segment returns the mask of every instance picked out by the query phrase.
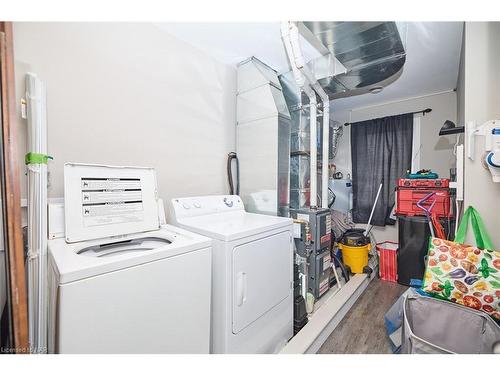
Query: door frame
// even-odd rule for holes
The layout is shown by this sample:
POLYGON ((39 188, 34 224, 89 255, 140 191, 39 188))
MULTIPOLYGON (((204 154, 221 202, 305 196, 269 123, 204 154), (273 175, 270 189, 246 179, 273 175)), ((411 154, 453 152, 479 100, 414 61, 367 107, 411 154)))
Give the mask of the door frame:
POLYGON ((16 124, 16 107, 13 42, 13 27, 12 22, 2 22, 0 24, 0 52, 1 120, 1 152, 0 159, 2 204, 3 214, 4 244, 6 253, 8 300, 7 305, 9 309, 11 330, 11 339, 10 348, 13 353, 29 353, 29 337, 26 278, 21 216, 20 173, 18 150, 18 130, 16 124))

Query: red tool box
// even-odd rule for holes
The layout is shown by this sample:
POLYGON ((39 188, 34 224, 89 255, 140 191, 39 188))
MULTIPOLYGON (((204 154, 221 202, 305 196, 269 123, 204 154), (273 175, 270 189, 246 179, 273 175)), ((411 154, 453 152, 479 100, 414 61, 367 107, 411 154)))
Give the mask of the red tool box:
POLYGON ((415 179, 403 178, 398 180, 398 187, 417 188, 449 188, 449 179, 415 179))
MULTIPOLYGON (((435 200, 435 203, 432 212, 437 214, 438 218, 448 218, 453 216, 450 205, 450 192, 448 188, 441 188, 434 187, 430 188, 414 187, 401 187, 402 180, 407 180, 405 178, 398 181, 396 215, 415 216, 425 216, 425 212, 417 206, 417 202, 430 193, 435 193, 429 200, 429 204, 435 200)), ((426 180, 432 187, 432 181, 436 180, 426 180)), ((445 180, 447 185, 449 180, 445 180)), ((423 180, 413 180, 416 181, 425 181, 423 180)))

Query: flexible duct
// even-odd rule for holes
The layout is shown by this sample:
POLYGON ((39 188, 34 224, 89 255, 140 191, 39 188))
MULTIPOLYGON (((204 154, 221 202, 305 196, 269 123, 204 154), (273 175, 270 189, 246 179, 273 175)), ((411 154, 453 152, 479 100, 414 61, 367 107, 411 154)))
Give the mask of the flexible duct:
POLYGON ((235 152, 231 152, 228 154, 227 165, 227 173, 229 188, 229 194, 232 195, 239 195, 240 189, 239 167, 239 163, 237 155, 235 152), (235 161, 236 173, 236 186, 235 186, 233 178, 232 163, 233 159, 235 161))
POLYGON ((339 141, 343 134, 343 128, 341 124, 337 124, 339 125, 334 128, 333 129, 333 133, 331 141, 332 143, 332 151, 331 156, 333 160, 336 156, 338 149, 338 145, 339 141))

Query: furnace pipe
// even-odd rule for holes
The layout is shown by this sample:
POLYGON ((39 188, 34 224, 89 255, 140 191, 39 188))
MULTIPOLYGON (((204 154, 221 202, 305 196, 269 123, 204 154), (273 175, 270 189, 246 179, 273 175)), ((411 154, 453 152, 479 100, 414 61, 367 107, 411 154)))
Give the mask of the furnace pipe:
MULTIPOLYGON (((301 90, 309 97, 310 121, 310 207, 317 207, 317 128, 316 124, 317 106, 316 93, 311 87, 308 79, 303 73, 302 55, 300 53, 296 56, 294 49, 300 51, 300 46, 293 46, 293 39, 291 36, 291 32, 297 28, 290 22, 283 22, 281 25, 281 33, 287 55, 288 56, 294 77, 301 90)), ((298 29, 297 32, 297 39, 298 41, 298 29)), ((327 204, 327 199, 325 201, 327 204)))
MULTIPOLYGON (((320 98, 322 103, 323 115, 322 158, 322 189, 321 204, 322 208, 328 208, 328 163, 329 159, 328 155, 329 145, 329 97, 314 76, 305 63, 300 46, 298 27, 293 22, 288 22, 289 28, 290 41, 294 58, 293 62, 302 74, 306 81, 320 98)), ((317 164, 315 160, 314 169, 311 165, 311 198, 313 195, 313 191, 312 181, 314 181, 314 200, 316 204, 317 188, 316 190, 317 173, 317 164)), ((312 132, 313 127, 311 127, 311 142, 314 141, 315 159, 317 154, 316 145, 317 140, 316 129, 316 116, 314 116, 314 139, 312 132)), ((311 157, 314 149, 311 146, 311 157)), ((311 206, 317 206, 315 205, 311 204, 311 206)))

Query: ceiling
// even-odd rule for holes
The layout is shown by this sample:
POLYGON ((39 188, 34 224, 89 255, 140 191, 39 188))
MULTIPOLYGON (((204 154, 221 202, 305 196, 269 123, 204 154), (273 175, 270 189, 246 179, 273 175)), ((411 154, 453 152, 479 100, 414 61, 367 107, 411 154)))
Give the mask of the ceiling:
MULTIPOLYGON (((334 110, 342 110, 374 105, 381 103, 456 89, 462 39, 463 22, 408 22, 406 34, 402 36, 406 41, 406 63, 400 77, 378 94, 367 94, 334 100, 334 110)), ((205 52, 221 62, 233 66, 251 56, 255 56, 279 72, 289 71, 289 67, 280 36, 280 22, 273 23, 160 23, 154 25, 205 52)), ((319 56, 318 52, 302 38, 302 45, 305 57, 309 60, 319 56)))
MULTIPOLYGON (((235 65, 245 60, 249 57, 255 56, 280 73, 290 70, 287 58, 281 39, 280 22, 254 23, 219 23, 159 23, 155 25, 203 51, 225 64, 235 65)), ((301 38, 304 55, 307 60, 321 56, 305 39, 301 38)))

